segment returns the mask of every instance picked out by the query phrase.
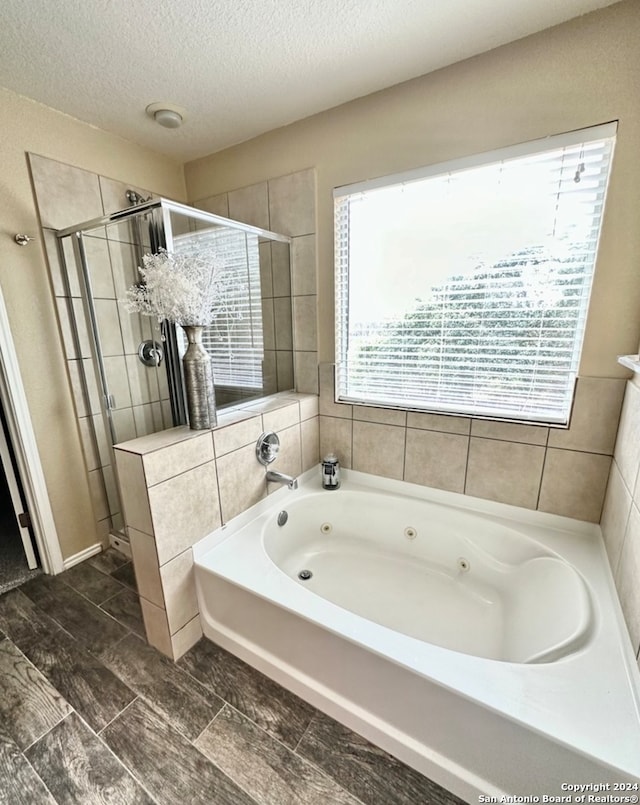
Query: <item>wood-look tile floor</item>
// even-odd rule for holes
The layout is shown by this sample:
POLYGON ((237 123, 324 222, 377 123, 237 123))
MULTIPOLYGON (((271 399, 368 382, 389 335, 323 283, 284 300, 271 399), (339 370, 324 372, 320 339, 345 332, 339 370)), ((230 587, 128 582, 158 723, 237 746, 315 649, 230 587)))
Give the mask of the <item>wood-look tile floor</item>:
POLYGON ((40 805, 48 803, 149 803, 221 805, 449 805, 462 801, 314 708, 205 638, 175 664, 146 644, 132 568, 122 556, 111 549, 56 577, 42 576, 0 596, 0 803, 11 805, 40 805))

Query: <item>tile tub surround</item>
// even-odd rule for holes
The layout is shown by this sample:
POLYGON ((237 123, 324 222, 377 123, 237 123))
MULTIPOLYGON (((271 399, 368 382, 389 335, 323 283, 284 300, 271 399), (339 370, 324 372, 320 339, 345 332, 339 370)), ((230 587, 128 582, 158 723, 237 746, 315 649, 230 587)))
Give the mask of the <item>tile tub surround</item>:
POLYGON ((148 805, 173 805, 177 802, 232 805, 407 805, 419 802, 440 805, 461 805, 461 800, 323 714, 214 644, 202 639, 176 665, 146 644, 119 611, 107 616, 107 602, 96 603, 114 590, 129 591, 112 579, 126 560, 109 550, 56 577, 42 577, 0 596, 0 691, 0 802, 42 804, 115 801, 148 805))
MULTIPOLYGON (((592 522, 599 522, 613 454, 625 386, 625 380, 604 378, 579 378, 570 428, 563 430, 544 427, 335 403, 334 365, 322 363, 319 368, 320 453, 335 452, 344 467, 387 477, 592 522)), ((637 427, 640 433, 640 414, 637 427)))
POLYGON ((627 382, 619 429, 605 500, 601 525, 608 557, 624 615, 635 652, 640 661, 640 546, 640 382, 636 374, 633 379, 627 382))
POLYGON ((319 463, 318 396, 284 391, 253 403, 247 403, 220 412, 218 425, 214 430, 196 431, 183 427, 166 430, 117 445, 115 450, 118 479, 148 643, 173 659, 178 659, 202 636, 193 573, 192 546, 205 536, 279 487, 266 482, 265 469, 255 458, 255 445, 261 433, 274 430, 281 440, 280 455, 270 468, 295 476, 319 463))

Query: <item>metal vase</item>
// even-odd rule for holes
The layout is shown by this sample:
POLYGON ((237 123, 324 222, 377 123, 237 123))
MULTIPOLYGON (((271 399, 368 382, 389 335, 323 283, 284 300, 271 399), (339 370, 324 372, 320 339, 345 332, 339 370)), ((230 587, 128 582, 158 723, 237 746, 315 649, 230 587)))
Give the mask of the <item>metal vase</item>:
POLYGON ((190 429, 209 429, 217 426, 217 419, 212 369, 210 356, 202 344, 203 326, 197 325, 185 325, 183 328, 188 340, 188 346, 183 358, 183 367, 190 429))

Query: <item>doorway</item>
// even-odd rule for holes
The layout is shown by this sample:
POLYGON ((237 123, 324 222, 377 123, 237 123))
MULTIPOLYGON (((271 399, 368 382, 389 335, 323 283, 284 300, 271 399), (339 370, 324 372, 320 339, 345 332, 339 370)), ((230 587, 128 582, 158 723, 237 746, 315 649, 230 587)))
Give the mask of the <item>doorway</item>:
POLYGON ((0 404, 0 594, 19 585, 42 572, 38 553, 32 536, 30 523, 25 502, 24 492, 16 466, 16 461, 9 437, 4 412, 0 404))

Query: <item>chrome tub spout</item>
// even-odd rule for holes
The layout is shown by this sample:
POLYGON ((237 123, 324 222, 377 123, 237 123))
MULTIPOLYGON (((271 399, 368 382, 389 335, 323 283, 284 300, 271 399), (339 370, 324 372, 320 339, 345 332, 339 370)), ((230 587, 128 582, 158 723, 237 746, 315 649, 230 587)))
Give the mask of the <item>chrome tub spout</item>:
POLYGON ((289 489, 293 490, 298 488, 298 479, 280 472, 272 470, 267 470, 266 477, 267 481, 277 482, 278 483, 287 484, 289 489))

